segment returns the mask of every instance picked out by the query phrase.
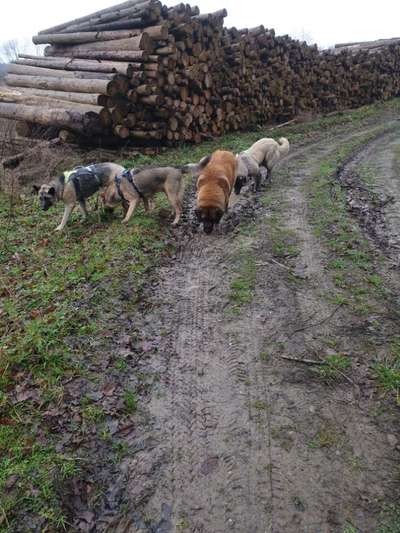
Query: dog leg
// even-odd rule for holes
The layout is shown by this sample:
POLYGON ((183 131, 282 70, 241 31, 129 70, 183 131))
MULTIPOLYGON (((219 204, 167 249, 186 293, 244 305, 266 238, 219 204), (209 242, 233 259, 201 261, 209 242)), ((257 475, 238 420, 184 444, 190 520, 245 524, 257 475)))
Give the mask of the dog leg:
POLYGON ((172 221, 172 225, 177 225, 179 222, 182 212, 182 204, 181 200, 177 197, 171 194, 167 194, 167 196, 171 204, 175 211, 175 217, 173 223, 172 221))
POLYGON ((122 223, 126 224, 130 219, 140 200, 139 198, 135 198, 134 200, 129 203, 129 207, 126 214, 124 220, 123 218, 122 223))
POLYGON ((179 222, 182 212, 182 206, 180 202, 179 201, 173 206, 175 210, 175 218, 172 224, 173 225, 177 225, 179 222))
POLYGON ((62 220, 60 224, 55 230, 56 231, 62 231, 64 228, 69 218, 69 217, 75 206, 74 204, 67 204, 65 207, 65 208, 62 220))
POLYGON ((262 177, 260 172, 257 173, 259 174, 254 175, 254 178, 255 192, 258 192, 260 190, 261 182, 262 177))
POLYGON ((154 209, 155 208, 155 204, 153 200, 154 199, 148 198, 144 198, 143 200, 145 211, 148 212, 154 209))
POLYGON ((79 207, 82 214, 82 216, 83 220, 87 220, 86 219, 88 215, 88 214, 85 201, 84 200, 80 201, 79 202, 79 207))

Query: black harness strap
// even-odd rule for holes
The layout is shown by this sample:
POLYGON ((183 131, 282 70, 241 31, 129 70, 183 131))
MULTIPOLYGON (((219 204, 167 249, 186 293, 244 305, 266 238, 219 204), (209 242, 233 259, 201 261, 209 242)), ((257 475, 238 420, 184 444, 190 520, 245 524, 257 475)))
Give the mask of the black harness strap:
MULTIPOLYGON (((82 167, 77 167, 73 170, 73 174, 69 178, 72 182, 75 189, 76 196, 78 201, 83 201, 85 198, 84 194, 82 194, 82 190, 80 180, 80 176, 85 174, 89 174, 93 176, 100 186, 101 182, 99 178, 92 168, 88 167, 84 167, 80 166, 82 167)), ((63 181, 65 184, 65 178, 63 175, 63 181)))
POLYGON ((118 175, 116 175, 115 178, 115 182, 118 194, 123 202, 126 202, 126 200, 122 192, 121 187, 121 182, 122 176, 118 175))
POLYGON ((77 174, 73 174, 70 179, 72 182, 73 183, 78 201, 82 201, 83 200, 80 183, 79 178, 77 174))
POLYGON ((139 189, 134 181, 130 170, 125 170, 127 171, 123 172, 122 176, 126 178, 132 186, 137 193, 141 199, 144 199, 145 197, 141 191, 139 189))

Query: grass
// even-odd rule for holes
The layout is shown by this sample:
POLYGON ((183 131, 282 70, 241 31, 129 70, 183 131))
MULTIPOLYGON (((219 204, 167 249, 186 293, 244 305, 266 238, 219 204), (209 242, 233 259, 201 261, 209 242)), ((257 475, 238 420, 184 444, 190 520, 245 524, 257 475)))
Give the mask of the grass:
POLYGON ((396 505, 392 505, 386 507, 382 512, 382 516, 380 525, 379 525, 376 533, 400 533, 400 506, 396 505))
POLYGON ((343 442, 343 434, 339 433, 337 429, 329 425, 326 425, 319 430, 314 436, 312 440, 308 444, 309 449, 322 449, 326 448, 329 449, 333 448, 337 448, 341 446, 343 442))
MULTIPOLYGON (((59 451, 60 436, 49 423, 46 413, 59 408, 67 421, 75 414, 82 422, 71 422, 70 431, 88 430, 110 448, 110 461, 117 461, 129 452, 125 441, 114 441, 105 424, 110 416, 101 404, 84 397, 80 398, 76 407, 64 402, 65 384, 77 377, 86 379, 97 389, 101 388, 104 376, 95 371, 96 361, 111 346, 120 326, 119 315, 134 310, 155 265, 171 253, 168 225, 163 217, 166 200, 159 198, 156 211, 148 216, 139 209, 127 227, 122 227, 119 219, 108 219, 100 213, 92 213, 88 222, 82 224, 74 213, 63 234, 53 234, 62 214, 62 205, 45 212, 38 210, 35 199, 26 196, 13 203, 11 211, 9 198, 0 194, 0 500, 0 530, 9 533, 26 524, 43 524, 42 530, 62 530, 68 520, 60 495, 66 482, 80 473, 81 459, 72 448, 59 451), (129 289, 129 298, 120 299, 121 292, 129 289)), ((380 110, 398 110, 397 100, 301 124, 292 125, 272 132, 261 127, 247 133, 234 133, 199 146, 182 146, 153 157, 139 155, 125 161, 126 165, 157 164, 178 164, 199 159, 217 148, 241 151, 261 136, 288 137, 297 146, 322 136, 329 137, 332 128, 372 123, 380 110)), ((236 313, 254 297, 256 274, 256 255, 252 246, 258 227, 241 228, 229 293, 230 309, 236 313)), ((297 251, 293 233, 279 230, 278 220, 272 220, 274 253, 278 258, 294 257, 297 251)), ((139 409, 140 394, 126 387, 122 393, 122 409, 116 416, 131 416, 139 409)), ((129 362, 117 354, 112 354, 110 366, 120 379, 129 374, 129 362)), ((370 287, 380 289, 379 282, 369 268, 369 257, 352 258, 368 269, 370 287)), ((265 206, 274 201, 264 197, 265 206)), ((347 254, 343 260, 347 267, 347 254)))
POLYGON ((257 272, 255 254, 253 247, 257 234, 257 228, 255 224, 246 224, 241 227, 239 234, 236 240, 236 249, 233 254, 231 260, 233 264, 234 275, 230 283, 230 287, 228 295, 229 303, 228 312, 235 314, 239 314, 243 306, 251 302, 254 296, 257 272))
POLYGON ((128 414, 132 414, 136 412, 138 407, 138 400, 137 395, 134 391, 130 390, 125 390, 123 394, 123 398, 125 406, 125 410, 128 414))
MULTIPOLYGON (((74 453, 58 453, 55 447, 57 437, 48 426, 43 413, 57 406, 69 410, 62 403, 65 382, 77 376, 97 380, 88 371, 88 363, 97 355, 89 349, 93 340, 111 335, 120 310, 115 307, 115 299, 120 293, 122 284, 128 284, 132 294, 127 306, 134 307, 141 293, 146 274, 168 250, 162 239, 168 234, 157 214, 148 217, 140 212, 127 228, 121 229, 120 220, 107 221, 100 215, 92 214, 89 223, 81 224, 74 216, 64 234, 52 233, 61 216, 61 205, 48 213, 39 211, 34 200, 28 199, 14 207, 14 216, 8 217, 8 198, 0 196, 0 237, 1 241, 0 266, 0 335, 1 339, 0 356, 0 490, 3 512, 10 532, 22 514, 44 517, 52 528, 61 528, 66 519, 59 498, 59 485, 75 473, 76 463, 74 453), (18 480, 11 489, 6 488, 16 475, 18 480), (20 391, 16 403, 13 394, 15 389, 20 391)), ((89 401, 81 401, 80 413, 84 424, 93 426, 101 423, 106 416, 102 408, 89 401)), ((136 399, 129 393, 124 397, 126 410, 133 413, 136 409, 136 399)), ((117 359, 115 364, 123 370, 125 364, 117 359)))
POLYGON ((383 391, 394 394, 398 405, 400 405, 400 337, 396 336, 391 339, 389 343, 386 357, 376 362, 373 367, 373 371, 379 385, 383 391))
MULTIPOLYGON (((307 190, 312 221, 316 235, 323 240, 330 253, 330 258, 326 266, 331 275, 337 291, 329 296, 331 302, 337 305, 348 305, 355 314, 364 317, 373 314, 378 315, 387 313, 387 297, 390 293, 385 286, 385 280, 377 270, 375 253, 370 243, 363 235, 359 227, 353 220, 348 212, 345 192, 333 178, 337 168, 350 154, 370 139, 381 132, 380 127, 366 136, 362 136, 343 147, 335 154, 322 163, 315 179, 307 185, 307 190)), ((400 353, 397 340, 388 339, 389 351, 388 356, 374 365, 374 374, 380 387, 385 391, 393 393, 399 403, 400 385, 400 353)), ((329 379, 345 369, 337 366, 338 361, 333 366, 329 364, 316 370, 323 379, 329 379)))
POLYGON ((342 355, 338 354, 329 355, 324 358, 324 365, 318 366, 313 368, 313 372, 320 377, 323 381, 330 382, 337 381, 344 377, 346 371, 351 368, 351 362, 347 356, 342 355))

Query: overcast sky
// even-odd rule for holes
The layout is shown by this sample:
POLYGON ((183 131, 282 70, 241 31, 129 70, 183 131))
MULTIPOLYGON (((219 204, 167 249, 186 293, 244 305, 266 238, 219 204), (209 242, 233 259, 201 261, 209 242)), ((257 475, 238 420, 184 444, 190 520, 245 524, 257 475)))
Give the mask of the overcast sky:
MULTIPOLYGON (((380 0, 375 2, 363 0, 245 0, 195 0, 190 4, 199 6, 202 13, 209 12, 225 7, 228 11, 228 16, 225 21, 226 26, 251 27, 261 24, 268 28, 274 28, 279 35, 287 34, 316 43, 321 47, 327 47, 339 42, 357 41, 400 36, 400 0, 380 0)), ((2 0, 0 6, 0 42, 16 38, 27 40, 38 31, 118 3, 118 0, 68 0, 63 2, 58 0, 2 0)), ((163 3, 169 6, 177 4, 179 0, 167 0, 163 3)))

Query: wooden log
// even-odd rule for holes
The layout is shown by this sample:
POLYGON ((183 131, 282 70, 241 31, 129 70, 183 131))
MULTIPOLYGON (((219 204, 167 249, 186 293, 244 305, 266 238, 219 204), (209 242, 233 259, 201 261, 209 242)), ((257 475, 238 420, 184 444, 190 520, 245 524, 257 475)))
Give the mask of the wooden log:
POLYGON ((90 135, 97 131, 101 131, 100 123, 98 115, 91 113, 80 113, 82 112, 63 109, 49 109, 38 106, 31 106, 9 103, 0 103, 0 117, 10 119, 24 121, 42 125, 69 129, 84 134, 90 135))
POLYGON ((102 108, 101 106, 62 100, 43 96, 39 96, 28 93, 21 93, 18 91, 5 91, 0 93, 0 102, 17 103, 21 103, 27 105, 36 105, 51 108, 55 108, 76 109, 85 112, 101 113, 102 108))
MULTIPOLYGON (((69 45, 92 43, 99 41, 106 41, 126 39, 140 35, 141 34, 134 30, 131 31, 127 30, 118 30, 116 31, 106 31, 84 32, 75 33, 53 34, 41 34, 33 37, 33 43, 37 45, 40 44, 53 44, 58 45, 62 44, 69 45)), ((167 34, 169 30, 165 27, 167 34)))
POLYGON ((27 76, 34 76, 57 77, 81 79, 96 79, 113 80, 114 74, 103 73, 99 72, 75 71, 67 71, 55 69, 49 69, 40 67, 15 64, 10 64, 8 67, 8 73, 11 74, 27 76))
POLYGON ((120 4, 107 8, 101 10, 91 14, 73 20, 41 31, 39 34, 46 33, 52 33, 59 32, 64 30, 70 26, 85 22, 90 20, 97 16, 100 16, 127 8, 129 8, 142 3, 142 0, 129 0, 120 4))
MULTIPOLYGON (((92 24, 89 26, 87 26, 89 31, 104 31, 125 30, 127 29, 134 30, 142 28, 147 25, 147 18, 145 22, 141 16, 133 18, 131 17, 122 18, 110 22, 106 22, 98 24, 92 24)), ((77 26, 75 31, 85 31, 85 26, 77 26)))
POLYGON ((125 139, 129 138, 130 134, 130 132, 129 128, 121 124, 115 126, 113 131, 115 132, 113 133, 122 139, 125 139))
MULTIPOLYGON (((122 51, 101 51, 79 50, 75 50, 68 52, 60 50, 59 49, 57 57, 65 57, 75 59, 80 59, 97 60, 101 61, 105 60, 116 61, 128 61, 143 62, 147 61, 149 54, 143 50, 137 51, 128 50, 122 51)), ((46 56, 47 58, 52 56, 46 56)))
POLYGON ((85 60, 57 57, 40 57, 32 56, 29 58, 23 58, 15 60, 15 64, 40 67, 51 69, 61 69, 69 71, 80 71, 110 73, 116 73, 127 74, 129 66, 130 67, 140 68, 140 63, 134 63, 118 61, 96 60, 85 60))
POLYGON ((122 9, 118 9, 107 14, 96 16, 94 16, 85 22, 71 25, 64 29, 61 33, 65 33, 85 31, 97 31, 97 26, 103 26, 102 30, 106 28, 103 27, 111 24, 116 21, 130 19, 131 21, 135 21, 140 18, 141 20, 150 22, 154 12, 159 13, 161 12, 161 3, 154 0, 143 0, 142 2, 132 7, 122 9))
MULTIPOLYGON (((74 92, 55 91, 38 89, 33 88, 19 87, 15 86, 13 89, 14 92, 18 92, 19 94, 23 94, 48 98, 70 102, 80 103, 90 105, 98 105, 104 107, 101 101, 102 95, 74 92)), ((108 98, 105 95, 104 98, 108 98)))
POLYGON ((129 132, 129 136, 135 139, 150 140, 161 140, 163 137, 163 132, 161 131, 152 131, 134 130, 130 130, 129 132))
POLYGON ((70 92, 77 92, 103 94, 107 95, 113 92, 114 81, 104 80, 95 80, 73 79, 56 77, 23 76, 10 74, 5 77, 6 83, 11 86, 22 87, 26 87, 39 89, 63 91, 70 92))
POLYGON ((154 50, 153 42, 146 32, 131 38, 117 40, 96 42, 73 46, 50 46, 46 48, 45 53, 46 56, 52 55, 57 56, 61 53, 61 55, 66 55, 72 57, 83 57, 75 55, 89 51, 94 52, 101 51, 105 52, 118 51, 118 52, 126 50, 131 52, 134 51, 144 51, 150 53, 154 50))

